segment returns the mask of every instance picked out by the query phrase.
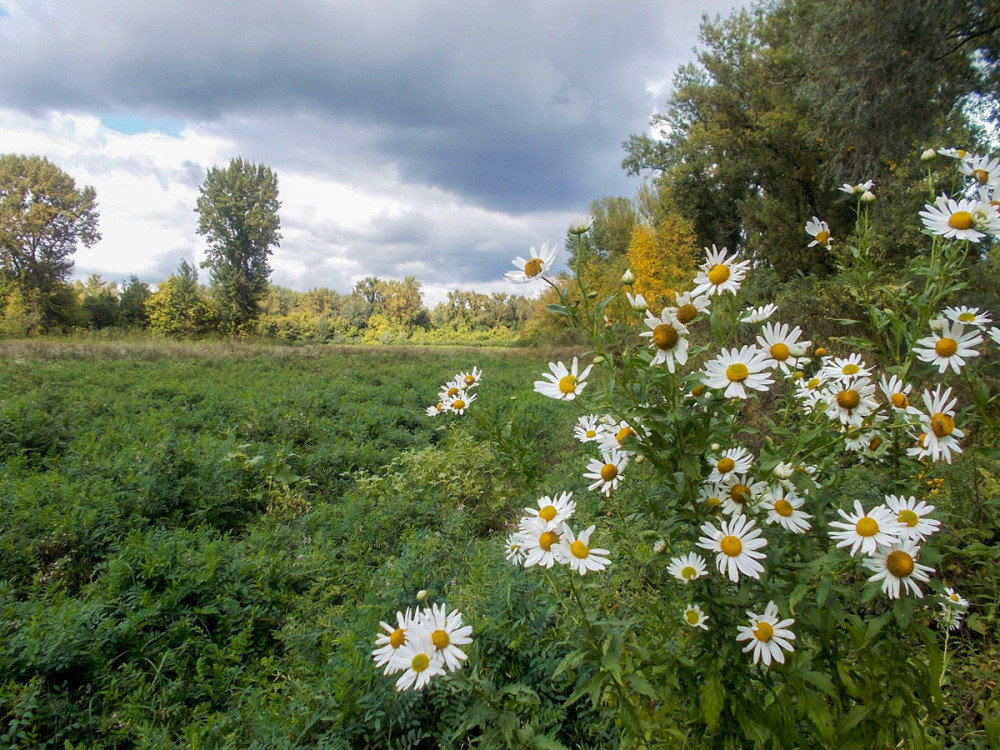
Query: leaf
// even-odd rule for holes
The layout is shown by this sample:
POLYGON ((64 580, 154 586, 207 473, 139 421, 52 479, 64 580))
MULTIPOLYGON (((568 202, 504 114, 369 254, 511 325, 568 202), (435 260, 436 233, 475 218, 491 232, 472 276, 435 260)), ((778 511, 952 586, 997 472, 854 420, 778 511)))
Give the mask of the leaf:
POLYGON ((551 313, 566 316, 571 316, 572 312, 570 308, 562 305, 554 304, 548 304, 546 307, 547 311, 551 313))
POLYGON ((655 700, 659 697, 655 690, 645 677, 638 673, 627 674, 624 679, 636 692, 655 700))
POLYGON ((700 689, 701 703, 701 709, 709 732, 714 732, 724 704, 725 693, 718 671, 711 671, 700 689))

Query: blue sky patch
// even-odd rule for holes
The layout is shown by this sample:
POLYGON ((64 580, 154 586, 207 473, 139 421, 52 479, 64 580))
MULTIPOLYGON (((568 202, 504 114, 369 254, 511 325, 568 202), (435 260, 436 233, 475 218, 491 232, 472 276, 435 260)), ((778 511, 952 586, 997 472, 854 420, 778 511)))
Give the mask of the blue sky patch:
POLYGON ((180 137, 182 128, 187 124, 182 120, 163 118, 148 118, 140 116, 122 115, 101 117, 101 124, 106 127, 117 132, 128 135, 150 132, 158 132, 171 137, 180 137))

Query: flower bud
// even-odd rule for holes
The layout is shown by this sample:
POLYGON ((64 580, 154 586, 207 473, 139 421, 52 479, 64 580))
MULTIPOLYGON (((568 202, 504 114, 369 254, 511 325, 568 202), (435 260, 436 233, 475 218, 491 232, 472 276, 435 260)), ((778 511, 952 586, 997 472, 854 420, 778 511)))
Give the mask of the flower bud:
POLYGON ((601 355, 597 355, 592 358, 592 363, 595 364, 599 364, 604 362, 605 358, 601 355))
POLYGON ((774 467, 773 471, 774 475, 780 479, 787 479, 791 477, 794 472, 794 468, 790 463, 780 462, 774 467))
POLYGON ((710 447, 712 451, 717 451, 721 450, 721 445, 717 443, 711 443, 710 447))
POLYGON ((865 203, 870 203, 876 200, 876 195, 869 190, 866 190, 859 198, 860 202, 865 203))
POLYGON ((666 541, 663 539, 659 539, 653 544, 652 550, 654 554, 661 554, 666 548, 666 541))
POLYGON ((920 158, 923 161, 930 161, 936 158, 937 153, 934 148, 929 148, 924 150, 920 158))
POLYGON ((634 284, 636 278, 631 268, 630 268, 625 271, 621 279, 622 285, 628 286, 634 284))
POLYGON ((428 594, 427 590, 421 589, 416 593, 416 597, 417 601, 424 602, 427 598, 428 594))

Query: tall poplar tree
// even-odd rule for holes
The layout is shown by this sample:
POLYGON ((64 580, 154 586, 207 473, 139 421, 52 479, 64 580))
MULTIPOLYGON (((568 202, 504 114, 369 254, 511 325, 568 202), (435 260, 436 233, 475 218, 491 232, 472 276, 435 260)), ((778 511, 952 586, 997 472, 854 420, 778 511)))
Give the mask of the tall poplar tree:
POLYGON ((266 297, 271 270, 268 261, 272 246, 278 246, 281 237, 277 178, 272 169, 235 157, 226 169, 215 167, 210 169, 201 188, 196 210, 200 214, 198 233, 207 237, 209 244, 208 258, 201 265, 210 269, 211 288, 221 320, 233 333, 237 333, 258 316, 260 300, 266 297))

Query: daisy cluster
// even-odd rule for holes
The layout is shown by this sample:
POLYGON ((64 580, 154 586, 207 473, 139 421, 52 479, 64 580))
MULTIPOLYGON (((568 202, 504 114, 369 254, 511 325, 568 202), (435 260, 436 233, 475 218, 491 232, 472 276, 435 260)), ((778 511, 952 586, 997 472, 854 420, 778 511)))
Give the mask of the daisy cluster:
POLYGON ((956 199, 941 194, 933 204, 926 205, 920 215, 927 232, 949 239, 967 240, 978 243, 988 235, 1000 238, 1000 158, 988 156, 973 155, 956 149, 939 149, 937 153, 958 160, 958 170, 968 178, 963 198, 956 199))
POLYGON ((476 366, 471 371, 457 373, 453 378, 441 386, 438 396, 438 400, 434 405, 427 407, 425 411, 426 415, 432 417, 442 413, 464 415, 465 411, 477 397, 473 391, 480 383, 482 376, 482 371, 476 366))
POLYGON ((372 653, 376 667, 383 667, 385 676, 402 672, 396 683, 396 691, 402 691, 409 689, 420 690, 427 686, 432 678, 460 668, 467 657, 460 647, 472 643, 472 627, 463 624, 462 615, 456 610, 448 611, 444 604, 396 613, 396 627, 386 622, 380 623, 383 632, 376 637, 376 648, 372 653))
POLYGON ((555 497, 544 496, 537 501, 537 508, 525 508, 526 515, 519 522, 518 530, 507 538, 507 560, 516 566, 531 567, 536 565, 551 569, 556 562, 566 566, 584 576, 589 571, 601 571, 609 565, 608 550, 590 547, 590 538, 596 527, 592 525, 577 535, 568 523, 577 509, 571 493, 565 492, 555 497))

